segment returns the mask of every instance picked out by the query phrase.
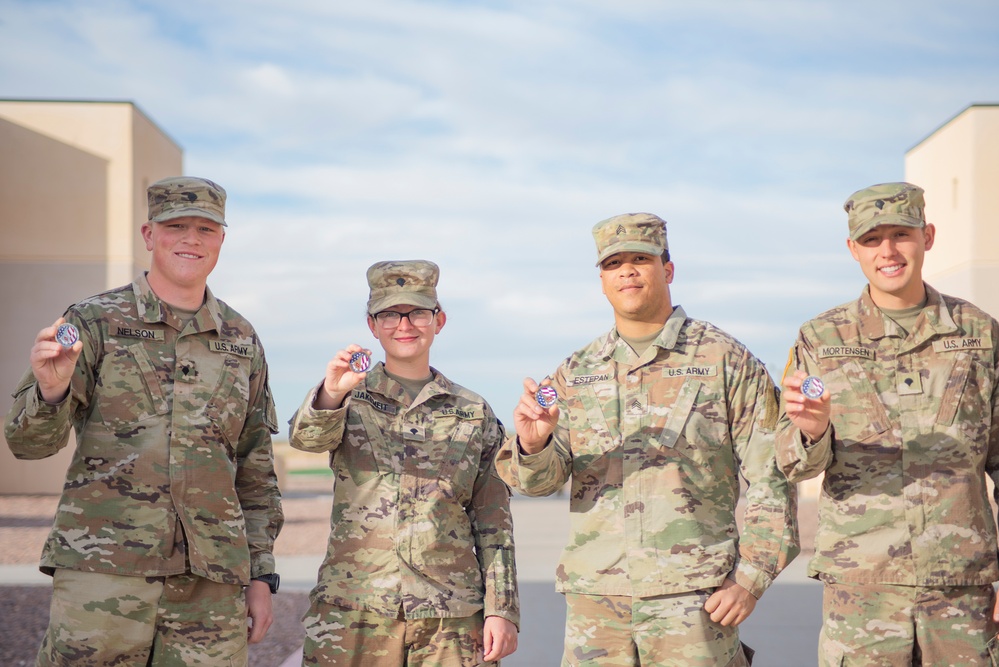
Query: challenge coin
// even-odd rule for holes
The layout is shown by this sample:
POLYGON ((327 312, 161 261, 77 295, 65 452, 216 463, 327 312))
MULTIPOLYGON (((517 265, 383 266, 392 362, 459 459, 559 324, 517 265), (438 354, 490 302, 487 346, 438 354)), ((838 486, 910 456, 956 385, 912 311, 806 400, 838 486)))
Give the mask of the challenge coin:
POLYGON ((349 364, 350 369, 355 373, 362 373, 366 371, 370 368, 371 364, 370 356, 363 352, 356 352, 350 357, 349 364))
POLYGON ((535 397, 538 404, 542 407, 546 409, 554 405, 557 399, 557 392, 553 387, 547 385, 539 387, 535 397))
POLYGON ((72 347, 79 339, 79 333, 75 326, 69 323, 64 323, 58 327, 56 334, 56 341, 66 348, 72 347))
POLYGON ((801 385, 801 390, 802 394, 811 399, 818 399, 824 394, 824 383, 818 376, 808 376, 803 381, 801 385))

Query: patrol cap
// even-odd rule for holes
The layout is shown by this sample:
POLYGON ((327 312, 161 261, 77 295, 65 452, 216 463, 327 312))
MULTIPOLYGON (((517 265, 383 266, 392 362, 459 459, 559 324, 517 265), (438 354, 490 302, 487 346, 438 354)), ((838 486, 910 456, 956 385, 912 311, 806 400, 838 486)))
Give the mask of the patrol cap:
POLYGON ((897 225, 915 228, 923 228, 926 224, 924 212, 924 190, 917 186, 903 182, 874 185, 856 192, 850 196, 843 206, 848 215, 849 235, 855 241, 876 227, 883 225, 897 225))
POLYGON ((666 222, 657 216, 649 213, 631 213, 615 216, 597 223, 593 228, 592 233, 596 243, 598 255, 597 267, 608 257, 619 252, 643 252, 658 256, 668 249, 666 234, 666 222))
POLYGON ((155 182, 147 188, 148 210, 149 222, 161 222, 187 216, 202 217, 226 227, 225 214, 226 192, 221 186, 207 179, 194 177, 171 177, 155 182))
POLYGON ((410 305, 422 308, 432 309, 438 306, 436 286, 439 279, 439 268, 435 263, 424 260, 402 260, 400 261, 384 261, 373 264, 367 271, 367 279, 370 290, 367 308, 369 314, 374 314, 396 305, 410 305))

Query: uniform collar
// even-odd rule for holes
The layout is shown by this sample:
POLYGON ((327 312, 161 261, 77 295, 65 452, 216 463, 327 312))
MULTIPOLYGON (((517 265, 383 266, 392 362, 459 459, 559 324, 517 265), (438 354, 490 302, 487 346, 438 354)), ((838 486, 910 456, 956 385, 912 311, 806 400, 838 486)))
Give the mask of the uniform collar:
MULTIPOLYGON (((368 391, 393 400, 398 403, 405 404, 408 399, 405 390, 400 383, 389 377, 385 370, 384 363, 379 361, 368 370, 365 381, 365 387, 368 391)), ((432 378, 420 393, 421 396, 431 397, 444 394, 453 394, 452 383, 436 369, 431 366, 432 378)))
MULTIPOLYGON (((927 297, 926 303, 907 339, 914 345, 920 344, 936 336, 953 334, 959 330, 940 293, 932 287, 923 282, 927 297)), ((864 338, 875 340, 890 336, 904 337, 903 331, 873 301, 870 295, 870 286, 866 285, 862 292, 858 306, 860 331, 864 338)))
MULTIPOLYGON (((687 317, 682 306, 676 305, 673 310, 660 333, 650 346, 670 351, 676 347, 682 329, 687 317)), ((612 358, 617 362, 633 364, 636 360, 635 353, 627 343, 623 340, 615 327, 607 335, 598 353, 606 361, 612 358)))
MULTIPOLYGON (((170 306, 157 296, 148 283, 147 273, 144 272, 133 281, 132 286, 136 299, 138 314, 141 320, 146 323, 165 323, 179 330, 184 328, 182 323, 171 310, 170 306)), ((220 304, 206 285, 205 292, 205 300, 202 306, 188 325, 193 327, 198 332, 215 330, 221 333, 223 320, 220 310, 220 304)))

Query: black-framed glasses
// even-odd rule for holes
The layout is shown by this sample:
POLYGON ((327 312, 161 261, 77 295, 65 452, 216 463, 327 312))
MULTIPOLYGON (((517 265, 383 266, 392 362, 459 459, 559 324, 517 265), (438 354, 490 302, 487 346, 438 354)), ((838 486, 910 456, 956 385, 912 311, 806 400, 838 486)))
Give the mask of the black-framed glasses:
POLYGON ((397 328, 401 322, 402 318, 407 318, 413 326, 422 327, 429 325, 434 319, 435 316, 439 311, 438 307, 433 309, 415 309, 407 313, 402 313, 397 311, 389 310, 382 311, 373 315, 376 322, 383 328, 397 328))

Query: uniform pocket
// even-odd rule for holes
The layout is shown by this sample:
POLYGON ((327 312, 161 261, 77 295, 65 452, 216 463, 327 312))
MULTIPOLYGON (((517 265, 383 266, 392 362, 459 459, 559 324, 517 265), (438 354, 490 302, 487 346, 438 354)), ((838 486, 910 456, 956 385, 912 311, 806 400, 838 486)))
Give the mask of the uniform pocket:
POLYGON ((987 648, 990 660, 990 665, 993 667, 999 667, 999 636, 995 636, 987 643, 987 648))
POLYGON ((454 497, 463 506, 467 506, 471 501, 474 486, 479 470, 479 453, 481 449, 480 443, 482 431, 479 423, 466 421, 459 424, 453 433, 448 447, 440 463, 438 483, 442 492, 449 497, 454 497))
MULTIPOLYGON (((369 482, 380 474, 376 450, 387 454, 391 451, 385 438, 385 434, 375 419, 366 412, 365 406, 359 405, 348 410, 343 443, 331 453, 331 466, 339 479, 345 476, 350 478, 354 485, 359 487, 369 482)), ((387 469, 386 474, 390 473, 392 469, 387 469)))
POLYGON ((992 371, 967 352, 958 352, 941 399, 941 403, 936 422, 939 427, 956 429, 956 434, 973 443, 987 443, 989 424, 983 417, 991 414, 991 398, 994 382, 992 371))
POLYGON ((744 643, 740 642, 740 647, 735 657, 728 663, 727 667, 751 667, 755 653, 756 652, 744 643))
POLYGON ((675 448, 680 439, 701 386, 701 380, 687 378, 678 394, 659 439, 660 446, 667 448, 675 448))
POLYGON ((228 658, 228 663, 229 667, 247 667, 248 663, 248 646, 244 645, 244 646, 228 658))
POLYGON ((146 351, 141 344, 116 348, 104 357, 99 374, 96 393, 96 403, 102 422, 116 433, 127 430, 132 425, 166 413, 168 409, 158 377, 146 351))
POLYGON ((236 457, 236 448, 246 419, 249 396, 249 360, 227 355, 223 362, 215 388, 205 408, 205 413, 221 437, 226 447, 229 458, 234 461, 236 457))
POLYGON ((704 395, 706 391, 704 382, 698 379, 688 377, 679 391, 658 439, 659 446, 665 451, 672 451, 699 466, 709 466, 714 462, 714 458, 722 443, 728 440, 727 433, 721 431, 716 427, 716 423, 706 418, 695 409, 699 395, 703 404, 718 405, 711 395, 704 395))
POLYGON ((570 425, 569 434, 572 453, 572 467, 574 476, 586 476, 590 475, 603 476, 607 455, 620 446, 621 438, 617 418, 618 409, 616 388, 595 384, 578 387, 566 387, 565 413, 560 417, 560 421, 565 420, 570 425), (586 429, 571 428, 578 423, 585 423, 586 429), (614 419, 608 419, 608 414, 612 415, 614 419))
POLYGON ((850 441, 865 442, 886 432, 890 428, 888 416, 880 397, 863 368, 855 361, 851 361, 823 374, 823 378, 832 397, 830 417, 838 438, 848 445, 850 441))
POLYGON ((451 435, 449 444, 442 458, 439 468, 439 479, 446 480, 452 480, 456 474, 467 473, 471 467, 478 468, 466 457, 466 451, 479 430, 477 424, 470 422, 460 422, 451 435))

